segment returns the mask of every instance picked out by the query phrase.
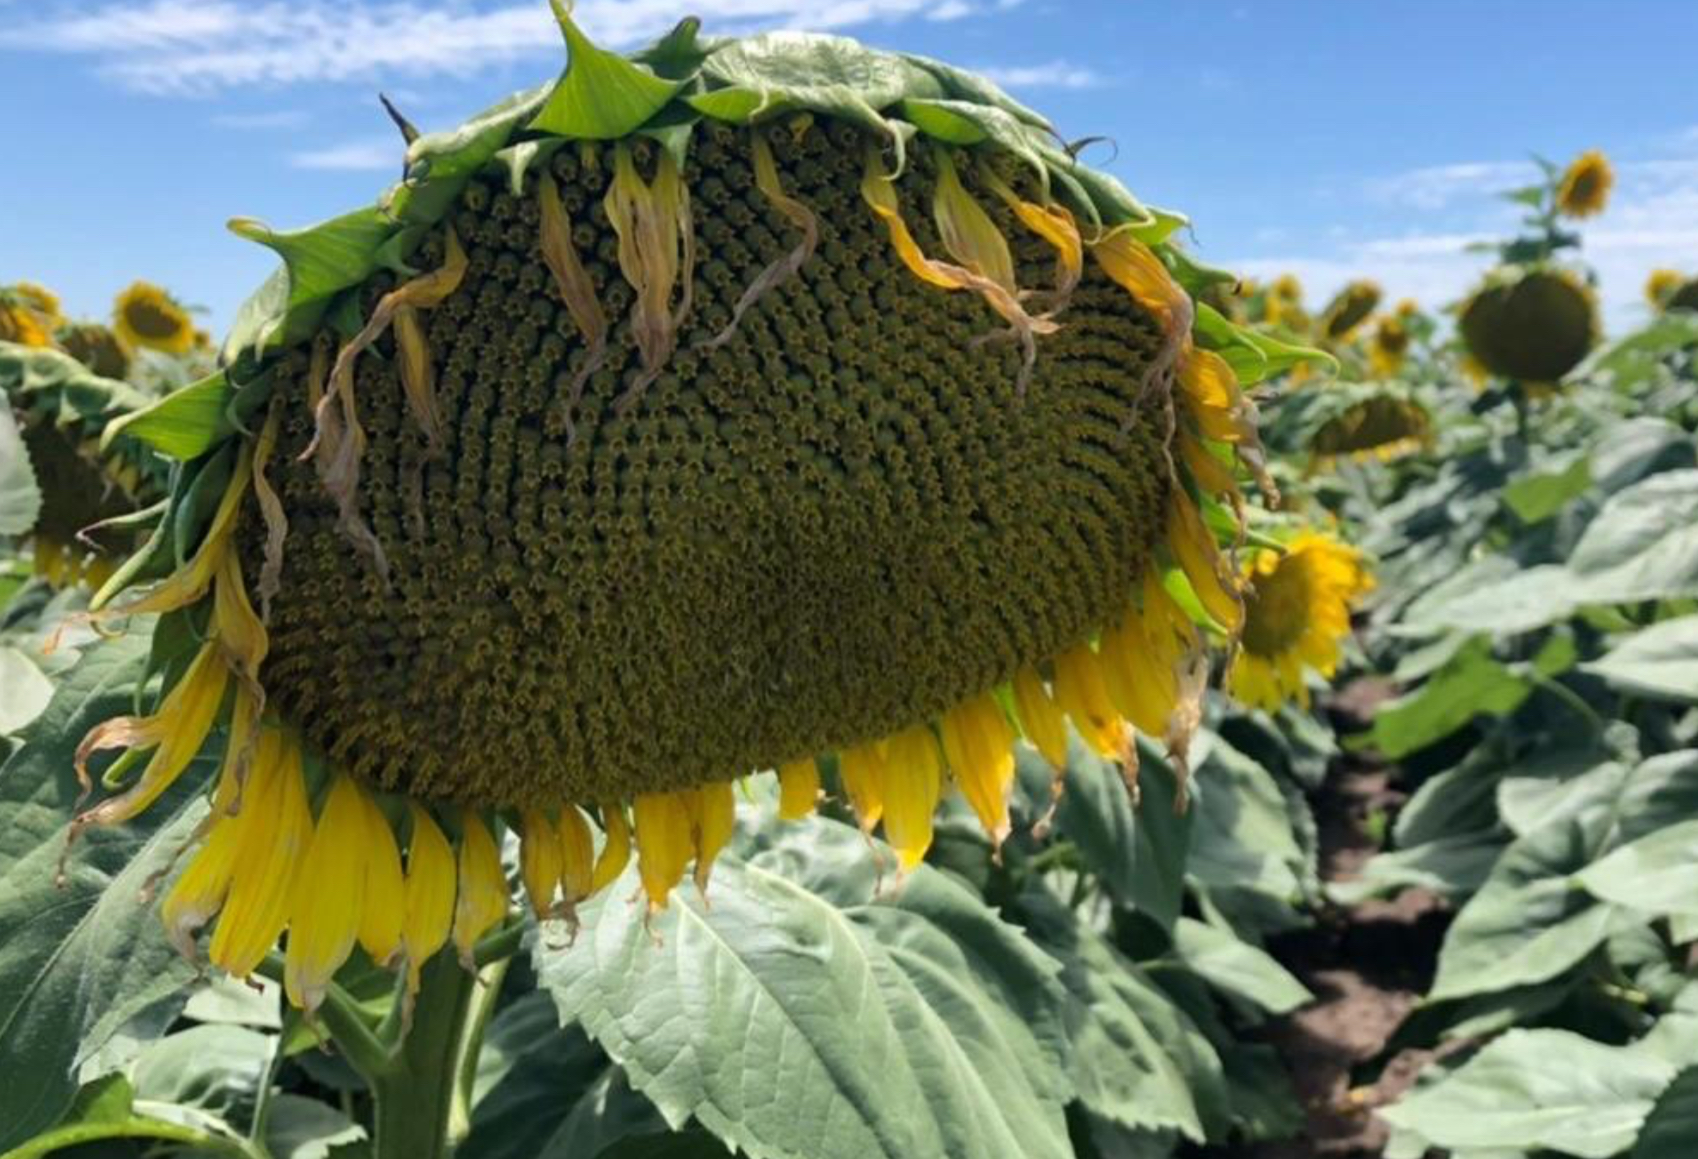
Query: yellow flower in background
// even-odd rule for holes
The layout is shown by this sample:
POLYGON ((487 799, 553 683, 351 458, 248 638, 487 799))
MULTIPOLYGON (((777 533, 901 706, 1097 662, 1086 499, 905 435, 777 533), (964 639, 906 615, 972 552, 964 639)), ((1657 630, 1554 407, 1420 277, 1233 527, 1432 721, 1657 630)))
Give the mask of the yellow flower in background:
POLYGON ((194 345, 195 328, 190 314, 159 286, 143 281, 137 281, 118 295, 114 307, 114 329, 121 339, 130 346, 151 349, 171 354, 183 354, 194 345))
POLYGON ((1400 310, 1395 313, 1381 316, 1376 324, 1370 340, 1370 360, 1376 372, 1383 376, 1395 375, 1402 366, 1407 356, 1411 340, 1411 336, 1405 322, 1407 315, 1400 310))
POLYGON ((1347 284, 1332 298, 1321 317, 1321 328, 1325 338, 1335 342, 1343 342, 1349 339, 1359 326, 1371 316, 1383 296, 1379 284, 1367 279, 1358 279, 1347 284))
POLYGON ((1304 674, 1309 669, 1330 680, 1340 660, 1342 640, 1349 634, 1352 603, 1375 585, 1359 551, 1323 533, 1305 530, 1290 541, 1283 554, 1270 548, 1258 552, 1247 568, 1245 627, 1229 677, 1230 693, 1246 704, 1272 712, 1292 699, 1306 708, 1310 700, 1304 674))
POLYGON ((1608 160, 1601 151, 1591 150, 1576 158, 1563 173, 1558 184, 1556 203, 1558 211, 1567 216, 1578 219, 1590 217, 1601 213, 1605 207, 1614 181, 1613 171, 1608 160))
MULTIPOLYGON (((288 934, 288 996, 310 1009, 356 943, 414 980, 421 960, 450 943, 464 962, 508 911, 499 836, 518 832, 521 882, 537 915, 565 917, 628 867, 655 910, 690 872, 700 889, 732 834, 737 778, 778 769, 782 817, 798 818, 835 791, 908 871, 927 855, 939 800, 957 791, 996 844, 1010 832, 1015 743, 1023 734, 1051 761, 1064 761, 1069 724, 1106 757, 1125 753, 1138 730, 1182 750, 1198 716, 1207 635, 1181 608, 1201 606, 1211 629, 1232 638, 1244 622, 1239 569, 1219 544, 1243 516, 1239 482, 1261 464, 1253 406, 1181 281, 1164 219, 1128 220, 1124 205, 1077 217, 1027 154, 985 141, 970 150, 913 126, 889 139, 824 107, 745 125, 741 102, 709 103, 681 158, 634 131, 566 141, 536 115, 537 152, 469 172, 449 163, 418 206, 440 205, 440 218, 395 227, 411 276, 373 259, 332 310, 300 313, 254 356, 263 389, 251 425, 223 424, 202 453, 234 465, 211 523, 176 573, 97 616, 211 608, 195 695, 168 690, 155 714, 96 729, 83 754, 163 730, 183 735, 166 760, 78 823, 121 823, 181 772, 229 691, 231 749, 286 780, 320 769, 283 834, 225 813, 197 853, 177 927, 215 923, 213 961, 242 974, 254 943, 288 934), (240 869, 288 841, 293 875, 258 912, 237 903, 240 869)), ((130 290, 157 333, 193 338, 187 316, 152 286, 130 290)))
POLYGON ((51 346, 54 330, 63 323, 58 297, 36 283, 22 282, 0 287, 0 341, 11 342, 26 346, 45 347, 51 346))
POLYGON ((1687 280, 1684 274, 1672 269, 1660 268, 1652 271, 1647 278, 1643 292, 1648 303, 1654 308, 1660 310, 1666 308, 1687 280))

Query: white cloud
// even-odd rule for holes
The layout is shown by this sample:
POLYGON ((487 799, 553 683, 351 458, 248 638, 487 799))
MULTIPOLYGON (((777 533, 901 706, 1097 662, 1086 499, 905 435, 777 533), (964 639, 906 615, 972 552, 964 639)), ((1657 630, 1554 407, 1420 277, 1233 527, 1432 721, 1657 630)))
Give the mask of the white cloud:
MULTIPOLYGON (((415 0, 260 0, 152 0, 137 4, 104 4, 95 8, 64 7, 46 18, 18 22, 0 33, 0 46, 92 56, 109 76, 127 87, 154 93, 208 92, 239 85, 333 82, 384 76, 467 75, 487 66, 525 57, 562 57, 561 40, 546 6, 528 1, 481 9, 458 5, 432 8, 415 0)), ((958 19, 978 10, 964 0, 700 0, 690 7, 717 33, 800 26, 827 30, 907 18, 958 19)), ((581 0, 574 15, 588 34, 602 43, 625 48, 664 33, 679 19, 677 0, 581 0)))
POLYGON ((1457 163, 1413 169, 1391 177, 1372 179, 1367 186, 1369 195, 1376 200, 1421 210, 1438 210, 1461 200, 1477 200, 1534 182, 1540 175, 1533 162, 1494 162, 1457 163))
POLYGON ((216 127, 243 130, 279 129, 299 127, 307 122, 310 116, 303 110, 282 109, 250 113, 227 113, 214 115, 210 120, 216 127))
POLYGON ((1099 87, 1108 83, 1107 78, 1092 69, 1059 59, 1039 64, 999 66, 978 66, 973 70, 1000 85, 1009 88, 1054 88, 1081 89, 1099 87))
POLYGON ((393 170, 398 176, 403 165, 404 147, 398 134, 391 134, 381 138, 367 138, 343 142, 320 149, 296 152, 288 158, 291 167, 305 169, 354 171, 393 170))

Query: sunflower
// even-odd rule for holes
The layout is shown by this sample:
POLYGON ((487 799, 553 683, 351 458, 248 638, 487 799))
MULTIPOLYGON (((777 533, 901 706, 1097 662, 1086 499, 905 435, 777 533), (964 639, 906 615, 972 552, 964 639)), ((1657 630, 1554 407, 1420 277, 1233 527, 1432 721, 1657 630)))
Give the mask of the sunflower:
POLYGON ((969 73, 833 38, 788 34, 698 43, 688 21, 662 43, 668 77, 594 47, 557 6, 572 60, 561 79, 409 149, 409 178, 372 209, 287 235, 243 219, 234 228, 282 252, 286 266, 225 343, 226 369, 127 423, 131 435, 169 428, 185 495, 229 481, 176 573, 96 614, 195 616, 206 641, 150 714, 99 725, 79 751, 156 746, 137 776, 80 816, 75 828, 124 822, 154 801, 219 726, 229 734, 202 843, 162 904, 168 928, 185 950, 215 917, 210 959, 246 976, 287 929, 285 992, 309 1011, 356 944, 409 976, 450 941, 464 960, 507 910, 497 834, 517 830, 522 883, 538 916, 561 916, 615 879, 631 858, 653 909, 690 870, 702 888, 731 832, 735 779, 776 768, 784 817, 800 816, 835 785, 869 832, 880 824, 904 871, 926 855, 939 798, 958 789, 995 842, 1007 835, 1016 737, 1062 766, 1069 721, 1103 755, 1123 754, 1136 728, 1182 750, 1198 711, 1207 636, 1181 609, 1189 603, 1229 638, 1243 621, 1237 578, 1210 530, 1238 510, 1237 466, 1259 466, 1253 409, 1225 357, 1192 336, 1193 299, 1170 272, 1177 216, 1155 212, 1053 147, 1046 122, 969 73), (866 93, 795 80, 826 60, 831 75, 886 78, 866 93), (623 100, 603 102, 583 86, 617 82, 623 100), (212 416, 198 440, 184 440, 190 415, 212 416))
POLYGON ((1303 288, 1296 276, 1288 273, 1280 276, 1270 283, 1263 292, 1263 308, 1264 320, 1271 325, 1282 325, 1290 329, 1301 331, 1307 329, 1308 319, 1302 308, 1303 288))
POLYGON ((1664 307, 1667 311, 1679 309, 1685 310, 1698 311, 1698 277, 1686 281, 1671 292, 1664 307))
POLYGON ((1592 149, 1576 158, 1563 173, 1559 181, 1556 196, 1556 207, 1560 213, 1578 219, 1598 215, 1605 208, 1614 180, 1613 171, 1608 160, 1602 152, 1592 149))
POLYGON ((1648 303, 1655 309, 1660 310, 1664 309, 1686 282, 1685 276, 1676 270, 1664 268, 1655 269, 1648 275, 1643 292, 1648 303))
POLYGON ((1526 383, 1556 383, 1577 366, 1595 344, 1598 336, 1597 307, 1592 289, 1571 272, 1557 267, 1507 268, 1494 271, 1461 309, 1460 330, 1470 354, 1493 375, 1526 383))
POLYGON ((1369 344, 1370 358, 1376 372, 1384 376, 1395 375, 1402 366, 1407 356, 1411 340, 1411 336, 1406 324, 1407 315, 1401 311, 1381 316, 1376 323, 1369 344))
POLYGON ((0 288, 0 342, 10 342, 25 346, 44 347, 51 345, 53 330, 62 323, 59 300, 56 295, 35 283, 21 282, 0 288))
POLYGON ((1342 342, 1348 339, 1360 324, 1370 317, 1382 298, 1380 286, 1370 280, 1360 279, 1349 283, 1338 292, 1328 304, 1321 317, 1322 332, 1329 341, 1342 342))
POLYGON ((112 329, 99 323, 75 323, 62 326, 55 336, 59 347, 98 375, 113 379, 124 379, 129 372, 131 361, 130 353, 112 329))
POLYGON ((114 305, 114 328, 119 337, 129 346, 156 350, 171 354, 182 354, 193 348, 195 329, 189 313, 161 288, 145 281, 137 281, 118 295, 114 305))
POLYGON ((1246 569, 1244 628, 1228 679, 1232 694, 1245 703, 1271 712, 1293 698, 1306 709, 1310 701, 1303 670, 1310 668, 1329 680, 1339 663, 1341 641, 1349 634, 1351 603, 1375 585, 1359 551, 1326 534, 1310 530, 1296 534, 1281 552, 1267 548, 1256 553, 1246 569))
POLYGON ((1370 391, 1359 390, 1340 395, 1329 416, 1315 430, 1309 441, 1314 468, 1326 467, 1339 458, 1388 461, 1426 447, 1432 440, 1432 421, 1429 412, 1418 403, 1395 390, 1370 391))

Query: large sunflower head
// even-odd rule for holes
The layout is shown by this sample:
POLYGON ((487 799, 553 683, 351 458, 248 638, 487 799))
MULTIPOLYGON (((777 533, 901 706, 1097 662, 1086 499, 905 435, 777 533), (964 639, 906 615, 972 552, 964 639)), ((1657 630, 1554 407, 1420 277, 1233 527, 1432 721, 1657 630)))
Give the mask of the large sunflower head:
POLYGON ((1330 679, 1339 664, 1342 640, 1349 635, 1351 604, 1375 585, 1359 551, 1322 532, 1307 530, 1296 535, 1280 550, 1262 549, 1246 564, 1245 625, 1229 676, 1232 694, 1247 704, 1270 711, 1293 699, 1306 708, 1310 700, 1304 672, 1310 670, 1330 679))
POLYGON ((1604 211, 1614 180, 1613 170, 1606 156, 1601 151, 1591 150, 1582 154, 1573 161, 1562 174, 1557 187, 1556 208, 1561 214, 1578 219, 1594 216, 1604 211))
POLYGON ((34 283, 22 282, 0 287, 0 341, 34 347, 51 346, 54 329, 62 322, 59 299, 50 291, 34 283))
POLYGON ((184 942, 220 912, 211 958, 245 975, 287 927, 287 992, 309 1008, 357 940, 376 959, 416 967, 451 938, 464 956, 504 911, 496 831, 519 831, 523 879, 538 914, 563 912, 613 879, 634 850, 643 887, 658 907, 692 862, 702 884, 729 834, 735 778, 777 768, 785 816, 806 811, 829 784, 913 866, 926 852, 940 795, 958 788, 995 840, 1007 832, 1016 735, 1061 765, 1069 720, 1101 753, 1121 753, 1136 727, 1180 748, 1195 718, 1205 634, 1180 608, 1194 606, 1228 636, 1243 620, 1237 575, 1215 544, 1235 523, 1238 466, 1259 467, 1253 409, 1238 379, 1282 369, 1301 354, 1240 331, 1192 296, 1212 279, 1170 243, 1178 223, 1070 158, 1043 120, 969 73, 833 38, 787 34, 699 43, 692 21, 633 62, 596 49, 561 11, 571 59, 562 78, 407 150, 408 178, 376 206, 297 233, 235 223, 285 258, 224 345, 226 368, 126 424, 184 462, 177 496, 220 494, 163 582, 104 611, 210 617, 204 643, 150 715, 97 728, 82 752, 169 736, 131 782, 82 816, 82 825, 120 822, 148 805, 220 723, 230 735, 205 842, 165 901, 166 920, 184 942))
POLYGON ((1597 342, 1599 325, 1595 297, 1590 287, 1569 271, 1556 266, 1523 270, 1513 266, 1493 272, 1461 309, 1460 331, 1470 354, 1489 372, 1500 377, 1527 383, 1556 383, 1577 366, 1597 342))
POLYGON ((1358 327, 1371 316, 1382 298, 1381 288, 1372 280, 1360 279, 1351 282, 1338 291, 1322 313, 1321 330, 1326 339, 1335 342, 1347 341, 1358 327))
POLYGON ((143 281, 136 281, 117 296, 114 305, 114 329, 121 340, 133 347, 156 350, 171 354, 184 354, 193 347, 195 331, 193 320, 188 311, 159 286, 143 281))
POLYGON ((162 498, 161 474, 151 467, 155 460, 131 447, 101 448, 102 430, 119 416, 138 410, 147 399, 127 384, 92 373, 89 368, 59 351, 0 342, 0 404, 10 407, 21 425, 22 442, 43 502, 28 533, 35 572, 54 586, 103 583, 135 541, 124 529, 96 529, 108 521, 133 513, 139 505, 162 498))

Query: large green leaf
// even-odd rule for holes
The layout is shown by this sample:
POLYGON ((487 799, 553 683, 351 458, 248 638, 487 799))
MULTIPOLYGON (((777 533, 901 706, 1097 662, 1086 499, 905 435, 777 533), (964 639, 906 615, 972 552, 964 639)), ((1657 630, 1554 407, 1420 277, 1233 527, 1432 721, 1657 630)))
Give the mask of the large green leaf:
POLYGON ((1230 931, 1187 917, 1181 917, 1174 929, 1174 951, 1180 961, 1215 987, 1249 1001, 1273 1014, 1285 1014, 1313 1000, 1314 995, 1268 953, 1242 940, 1230 931))
POLYGON ((235 393, 223 371, 218 371, 113 422, 107 428, 102 442, 109 445, 118 438, 133 439, 175 459, 186 461, 199 457, 234 430, 228 419, 228 409, 235 393))
POLYGON ((15 647, 0 644, 0 736, 15 733, 33 720, 45 709, 53 694, 52 682, 29 656, 15 647))
POLYGON ((1421 687, 1379 707, 1371 734, 1373 744, 1385 757, 1395 760, 1446 737, 1482 713, 1501 716, 1515 710, 1532 690, 1527 680, 1492 658, 1489 640, 1478 638, 1463 647, 1421 687))
POLYGON ((556 5, 555 11, 569 54, 567 67, 528 127, 533 129, 571 138, 611 140, 629 135, 660 111, 682 87, 683 81, 662 78, 647 67, 596 46, 574 23, 566 6, 556 5))
POLYGON ((1604 1046, 1562 1030, 1513 1030, 1492 1043, 1439 1084, 1417 1091, 1379 1114, 1396 1127, 1419 1134, 1434 1146, 1465 1152, 1488 1148, 1549 1149, 1584 1159, 1607 1159, 1632 1145, 1641 1125, 1675 1073, 1675 1067, 1644 1050, 1604 1046))
POLYGON ((137 901, 145 883, 166 867, 206 809, 194 791, 207 769, 197 764, 153 807, 129 825, 85 833, 69 853, 62 887, 55 882, 79 792, 71 756, 80 738, 96 723, 130 710, 132 689, 145 664, 149 641, 141 632, 88 649, 60 685, 48 707, 25 733, 25 743, 0 769, 0 1074, 0 1148, 10 1147, 53 1123, 68 1108, 76 1091, 73 1069, 134 1015, 186 987, 194 972, 167 943, 154 909, 137 901))
POLYGON ((1294 837, 1286 803, 1277 783, 1264 768, 1214 734, 1200 733, 1193 751, 1200 759, 1195 775, 1192 830, 1187 872, 1191 879, 1210 889, 1251 891, 1283 899, 1296 897, 1300 891, 1305 856, 1294 837))
POLYGON ((541 986, 599 1042, 675 1128, 692 1117, 755 1159, 834 1159, 964 1157, 1006 1151, 1032 1156, 1069 1155, 1062 1109, 1072 1090, 1060 1067, 1060 968, 954 879, 921 865, 901 886, 874 897, 863 838, 850 826, 815 818, 789 828, 747 863, 727 854, 715 868, 710 907, 682 890, 665 911, 646 920, 641 906, 627 903, 636 881, 630 873, 584 912, 584 927, 570 947, 546 926, 534 956, 541 986))
POLYGON ((1613 686, 1633 694, 1686 701, 1698 701, 1698 614, 1659 622, 1622 639, 1598 660, 1582 665, 1582 669, 1604 678, 1613 686))
MULTIPOLYGON (((1098 874, 1118 903, 1142 911, 1163 927, 1170 927, 1180 911, 1192 813, 1175 808, 1176 781, 1172 770, 1150 745, 1140 743, 1140 804, 1135 810, 1119 766, 1100 758, 1071 732, 1066 787, 1056 814, 1057 831, 1077 845, 1091 872, 1098 874)), ((1026 765, 1043 764, 1036 752, 1021 745, 1019 759, 1026 765)), ((1047 778, 1047 764, 1041 771, 1023 770, 1023 777, 1047 778)))
POLYGON ((1578 874, 1578 883, 1598 898, 1650 915, 1661 916, 1675 913, 1698 914, 1698 818, 1656 830, 1616 849, 1578 874))
POLYGON ((0 397, 0 536, 22 536, 33 528, 40 511, 42 498, 31 462, 9 404, 0 397))
POLYGON ((1408 848, 1383 852, 1370 859, 1356 878, 1329 884, 1327 894, 1341 905, 1357 905, 1369 898, 1394 895, 1408 888, 1424 889, 1456 902, 1476 892, 1484 883, 1507 843, 1501 833, 1479 831, 1440 838, 1408 848))

